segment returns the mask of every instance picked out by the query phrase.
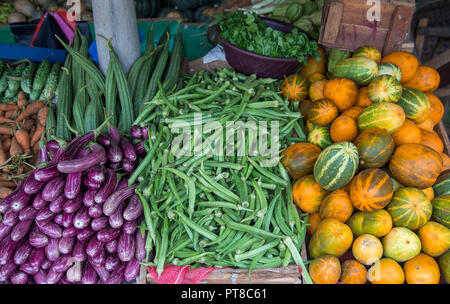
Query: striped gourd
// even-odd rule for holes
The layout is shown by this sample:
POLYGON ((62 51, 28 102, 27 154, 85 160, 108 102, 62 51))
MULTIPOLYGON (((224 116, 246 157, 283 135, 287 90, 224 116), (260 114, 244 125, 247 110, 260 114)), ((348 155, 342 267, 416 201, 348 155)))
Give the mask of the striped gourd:
POLYGON ((322 149, 324 149, 332 144, 333 142, 330 135, 330 128, 326 126, 322 127, 318 126, 314 126, 309 132, 308 137, 308 141, 312 144, 316 145, 322 149))
POLYGON ((384 75, 388 75, 393 76, 396 80, 400 82, 402 74, 400 68, 394 64, 392 63, 383 63, 379 65, 378 74, 378 76, 384 75))
POLYGON ((419 90, 405 87, 403 89, 402 96, 397 104, 402 107, 404 111, 407 118, 418 124, 424 122, 428 117, 430 110, 431 106, 427 96, 419 90))
POLYGON ((377 62, 380 62, 381 58, 381 53, 376 47, 370 46, 362 46, 355 50, 352 56, 353 57, 366 57, 371 59, 377 62))
POLYGON ((280 87, 284 98, 288 98, 290 100, 301 100, 299 101, 305 100, 308 95, 309 81, 305 78, 299 74, 292 74, 284 79, 280 87))
POLYGON ((338 109, 336 105, 331 101, 326 99, 322 99, 313 103, 308 113, 308 120, 313 124, 319 126, 325 126, 331 123, 338 115, 338 109))
POLYGON ((402 87, 400 83, 393 76, 387 75, 381 75, 383 76, 378 76, 369 84, 368 89, 368 96, 371 101, 376 102, 392 102, 396 103, 401 98, 402 94, 402 87))
POLYGON ((448 228, 450 228, 450 195, 444 195, 434 198, 431 202, 433 207, 433 211, 432 215, 435 220, 440 223, 444 225, 448 228))
POLYGON ((394 151, 395 145, 392 137, 388 134, 386 130, 378 128, 372 128, 363 132, 359 135, 355 141, 355 145, 357 146, 359 152, 360 158, 360 162, 361 166, 366 168, 381 167, 385 165, 394 151))
POLYGON ((379 128, 384 129, 390 134, 391 134, 400 128, 403 124, 405 120, 405 113, 403 109, 399 105, 391 103, 376 103, 364 109, 360 114, 357 119, 359 131, 363 132, 371 128, 379 128))
POLYGON ((384 209, 379 209, 372 212, 355 212, 351 217, 346 223, 351 229, 355 237, 364 234, 371 234, 377 237, 382 237, 389 233, 392 228, 393 224, 391 215, 384 209))
POLYGON ((350 187, 350 196, 354 206, 361 211, 369 212, 384 208, 391 200, 393 195, 393 184, 391 179, 388 174, 381 170, 376 168, 372 168, 370 169, 366 169, 360 172, 353 180, 350 187))
POLYGON ((329 146, 319 155, 314 167, 314 176, 316 180, 324 189, 332 191, 341 188, 349 182, 353 177, 358 167, 359 162, 358 151, 355 145, 349 142, 342 142, 340 143, 336 143, 329 146))
POLYGON ((432 214, 432 205, 424 192, 416 188, 410 187, 404 187, 406 188, 401 188, 395 192, 393 197, 386 210, 391 214, 394 226, 410 228, 412 230, 417 230, 428 222, 432 214))
POLYGON ((442 173, 438 178, 433 186, 433 189, 435 196, 450 195, 450 170, 447 170, 442 173))
POLYGON ((351 58, 343 59, 336 64, 331 72, 337 77, 342 78, 347 78, 355 81, 359 85, 366 85, 370 83, 378 74, 378 66, 377 62, 372 59, 365 57, 353 57, 351 58))

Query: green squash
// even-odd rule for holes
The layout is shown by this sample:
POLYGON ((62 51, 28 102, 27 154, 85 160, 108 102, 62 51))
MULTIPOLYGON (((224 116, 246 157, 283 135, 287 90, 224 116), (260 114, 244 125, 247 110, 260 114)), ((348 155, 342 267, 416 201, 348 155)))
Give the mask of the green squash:
POLYGON ((150 18, 156 16, 156 15, 161 8, 161 0, 134 0, 135 3, 136 15, 137 18, 150 18))

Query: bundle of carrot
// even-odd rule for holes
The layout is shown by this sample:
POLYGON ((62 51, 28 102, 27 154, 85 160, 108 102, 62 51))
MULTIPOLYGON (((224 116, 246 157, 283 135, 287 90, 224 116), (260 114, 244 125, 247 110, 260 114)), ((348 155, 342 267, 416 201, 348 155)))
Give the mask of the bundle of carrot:
POLYGON ((48 115, 48 108, 43 101, 34 101, 29 103, 25 97, 25 94, 21 91, 18 95, 17 102, 13 101, 4 103, 0 103, 0 201, 15 189, 18 182, 26 178, 29 172, 33 170, 38 160, 40 144, 41 139, 45 133, 46 120, 48 115))

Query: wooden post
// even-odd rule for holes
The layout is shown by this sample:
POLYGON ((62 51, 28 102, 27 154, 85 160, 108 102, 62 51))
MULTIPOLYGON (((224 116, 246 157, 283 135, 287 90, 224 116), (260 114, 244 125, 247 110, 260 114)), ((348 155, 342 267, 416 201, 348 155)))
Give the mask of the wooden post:
POLYGON ((132 65, 141 54, 140 47, 134 1, 132 0, 93 0, 93 11, 98 55, 100 68, 105 76, 109 62, 109 53, 106 40, 98 35, 108 38, 112 38, 112 45, 119 58, 126 73, 128 72, 132 65))

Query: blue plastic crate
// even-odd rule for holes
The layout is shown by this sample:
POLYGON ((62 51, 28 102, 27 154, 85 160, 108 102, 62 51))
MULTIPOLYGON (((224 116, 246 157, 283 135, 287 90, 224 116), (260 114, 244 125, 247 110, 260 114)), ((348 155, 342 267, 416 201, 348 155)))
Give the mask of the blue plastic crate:
POLYGON ((51 63, 60 62, 64 62, 68 51, 63 50, 34 47, 17 45, 9 44, 4 44, 0 43, 0 59, 5 60, 10 60, 14 61, 26 58, 33 62, 41 62, 47 58, 51 63))

